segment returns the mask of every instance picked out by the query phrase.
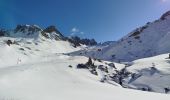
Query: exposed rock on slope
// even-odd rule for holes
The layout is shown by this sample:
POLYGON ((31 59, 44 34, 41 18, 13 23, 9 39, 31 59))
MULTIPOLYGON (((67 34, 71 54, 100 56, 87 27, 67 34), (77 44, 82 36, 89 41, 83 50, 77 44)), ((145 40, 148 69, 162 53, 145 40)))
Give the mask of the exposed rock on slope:
POLYGON ((53 39, 58 40, 63 40, 64 38, 64 36, 57 30, 55 26, 50 26, 48 27, 41 32, 41 33, 44 37, 53 39))

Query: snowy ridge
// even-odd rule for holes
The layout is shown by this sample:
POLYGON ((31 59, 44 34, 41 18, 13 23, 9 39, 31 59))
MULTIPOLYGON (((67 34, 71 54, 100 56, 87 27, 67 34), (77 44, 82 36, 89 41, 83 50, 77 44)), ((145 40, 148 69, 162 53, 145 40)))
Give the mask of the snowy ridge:
POLYGON ((98 58, 106 60, 117 61, 117 62, 124 61, 131 61, 142 58, 149 57, 170 52, 170 46, 169 42, 170 34, 170 17, 169 12, 167 12, 158 20, 154 21, 156 22, 148 23, 144 26, 136 29, 125 36, 121 39, 117 41, 118 42, 114 44, 106 47, 101 49, 99 53, 97 50, 90 50, 75 52, 74 54, 78 55, 80 54, 85 56, 89 56, 94 58, 98 58))

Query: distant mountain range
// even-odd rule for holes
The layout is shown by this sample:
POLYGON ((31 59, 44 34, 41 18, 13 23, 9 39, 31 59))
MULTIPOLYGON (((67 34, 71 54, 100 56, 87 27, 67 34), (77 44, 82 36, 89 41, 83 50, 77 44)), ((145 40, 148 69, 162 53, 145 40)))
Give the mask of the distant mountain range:
POLYGON ((47 39, 53 39, 57 41, 61 41, 60 40, 64 41, 68 41, 73 44, 74 44, 75 47, 82 45, 81 44, 90 46, 95 45, 97 45, 97 42, 93 39, 82 39, 77 36, 71 37, 67 37, 62 34, 55 26, 50 26, 45 29, 43 29, 36 25, 17 25, 15 29, 11 30, 0 29, 0 34, 1 38, 3 36, 9 37, 22 38, 30 38, 37 39, 41 36, 45 37, 47 39))

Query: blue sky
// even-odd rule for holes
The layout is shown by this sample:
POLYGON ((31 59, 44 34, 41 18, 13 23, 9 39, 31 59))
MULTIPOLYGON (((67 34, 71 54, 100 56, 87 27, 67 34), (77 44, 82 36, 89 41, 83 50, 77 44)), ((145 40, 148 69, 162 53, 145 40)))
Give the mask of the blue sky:
POLYGON ((170 9, 170 0, 0 0, 0 28, 14 28, 18 24, 36 24, 44 28, 50 25, 54 25, 58 27, 58 28, 63 34, 68 36, 71 35, 78 35, 84 37, 95 38, 96 40, 101 42, 109 40, 117 40, 131 31, 140 26, 150 21, 157 19, 164 13, 170 9))

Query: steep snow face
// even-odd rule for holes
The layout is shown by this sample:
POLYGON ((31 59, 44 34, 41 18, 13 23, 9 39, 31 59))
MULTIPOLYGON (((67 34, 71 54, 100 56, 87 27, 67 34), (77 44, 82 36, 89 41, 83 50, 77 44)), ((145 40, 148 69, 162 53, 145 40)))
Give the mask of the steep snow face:
POLYGON ((141 58, 153 56, 161 54, 170 52, 170 45, 169 41, 170 35, 170 16, 169 12, 167 12, 160 19, 156 21, 151 23, 147 23, 145 26, 138 28, 121 39, 115 43, 105 47, 101 46, 101 50, 97 49, 93 49, 85 50, 73 53, 74 54, 78 55, 80 54, 85 56, 89 56, 106 60, 117 61, 132 61, 141 58))
POLYGON ((122 40, 119 40, 117 44, 113 46, 108 47, 103 50, 104 52, 102 59, 103 58, 112 60, 117 59, 115 60, 126 61, 130 61, 141 58, 145 57, 152 56, 164 53, 166 53, 170 52, 170 46, 169 42, 170 34, 170 16, 166 14, 168 16, 164 16, 164 17, 163 21, 162 19, 156 21, 152 23, 149 23, 146 25, 137 29, 121 39, 122 40))

